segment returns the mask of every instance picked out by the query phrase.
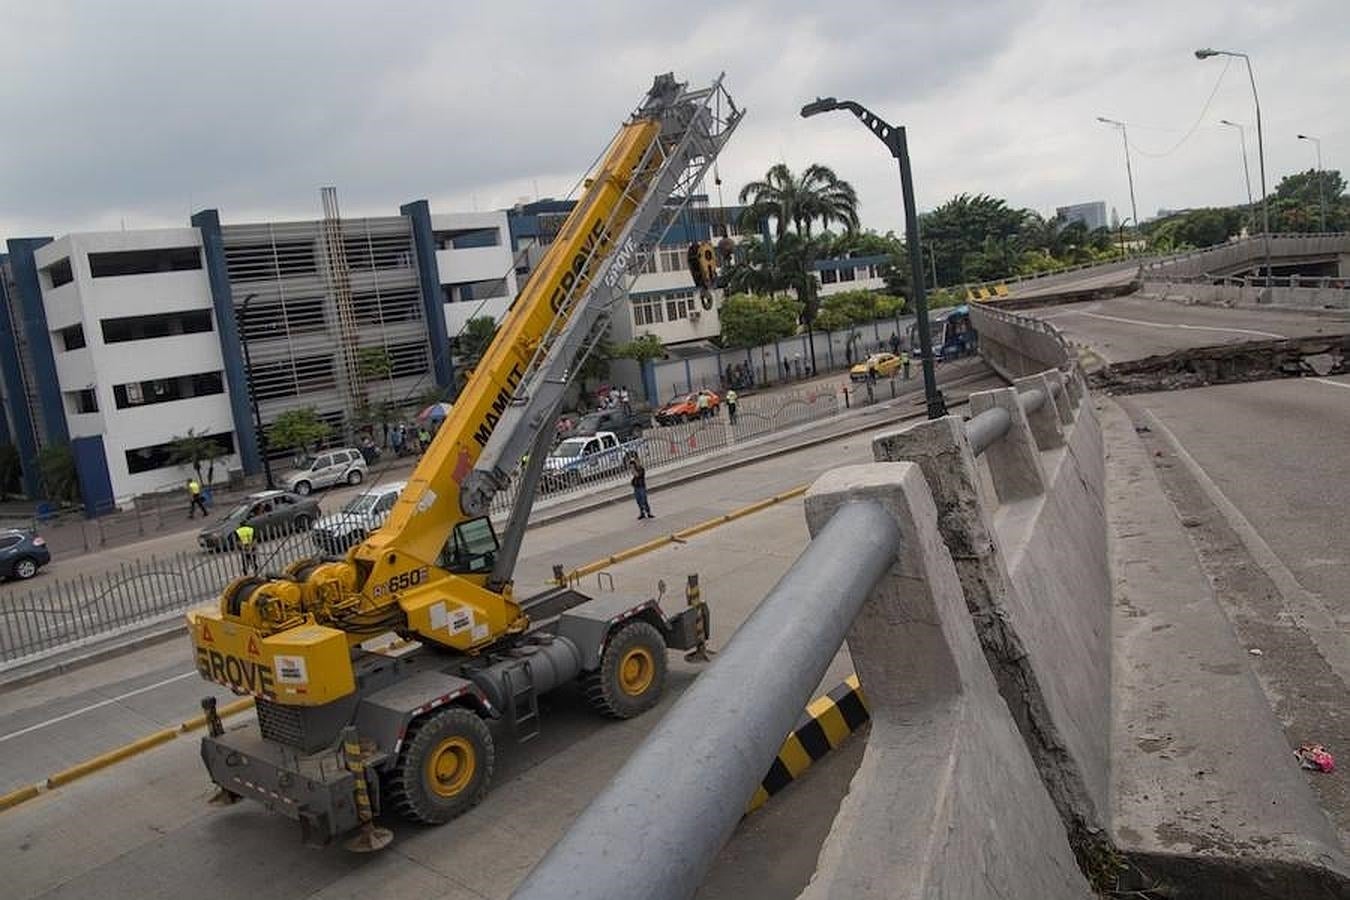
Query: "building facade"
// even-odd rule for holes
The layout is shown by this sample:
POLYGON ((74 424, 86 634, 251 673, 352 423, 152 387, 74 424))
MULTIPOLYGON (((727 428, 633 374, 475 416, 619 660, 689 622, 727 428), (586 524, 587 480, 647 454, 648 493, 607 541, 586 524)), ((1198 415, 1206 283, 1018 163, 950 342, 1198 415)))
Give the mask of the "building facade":
POLYGON ((1056 208, 1056 216, 1066 223, 1073 222, 1082 222, 1089 231, 1107 227, 1108 223, 1105 201, 1093 201, 1056 208))

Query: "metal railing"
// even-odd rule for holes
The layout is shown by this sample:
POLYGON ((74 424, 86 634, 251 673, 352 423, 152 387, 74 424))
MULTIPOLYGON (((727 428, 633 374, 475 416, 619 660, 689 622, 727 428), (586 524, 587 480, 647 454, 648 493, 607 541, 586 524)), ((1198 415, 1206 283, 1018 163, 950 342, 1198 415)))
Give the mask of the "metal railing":
POLYGON ((901 539, 896 520, 876 501, 860 500, 841 506, 715 659, 676 703, 606 788, 601 792, 516 890, 515 898, 610 900, 682 898, 692 896, 718 852, 744 814, 746 806, 830 664, 857 614, 899 555, 901 539))
POLYGON ((248 556, 230 546, 215 552, 185 552, 122 563, 100 574, 54 579, 39 586, 25 589, 13 583, 0 590, 0 669, 8 664, 35 660, 55 652, 176 616, 190 608, 216 599, 231 580, 245 573, 247 567, 264 572, 280 572, 294 560, 319 554, 309 532, 284 529, 258 532, 255 555, 248 556))
MULTIPOLYGON (((985 410, 965 421, 963 425, 967 439, 975 456, 980 456, 995 443, 1007 435, 1013 424, 1011 415, 1007 409, 995 406, 985 410)), ((1024 414, 1029 416, 1042 408, 1049 398, 1045 390, 1033 388, 1018 395, 1018 401, 1024 414)), ((1051 391, 1058 396, 1063 390, 1063 386, 1057 382, 1049 382, 1051 391)))

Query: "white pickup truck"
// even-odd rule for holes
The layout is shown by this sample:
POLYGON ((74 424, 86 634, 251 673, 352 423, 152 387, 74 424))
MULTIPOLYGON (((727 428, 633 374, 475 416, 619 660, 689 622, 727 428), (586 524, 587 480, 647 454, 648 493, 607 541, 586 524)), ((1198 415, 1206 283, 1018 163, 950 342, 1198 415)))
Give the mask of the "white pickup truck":
POLYGON ((637 438, 621 443, 614 433, 603 431, 592 435, 563 439, 545 459, 541 485, 544 490, 555 490, 607 478, 624 470, 628 453, 638 453, 645 443, 645 439, 637 438))

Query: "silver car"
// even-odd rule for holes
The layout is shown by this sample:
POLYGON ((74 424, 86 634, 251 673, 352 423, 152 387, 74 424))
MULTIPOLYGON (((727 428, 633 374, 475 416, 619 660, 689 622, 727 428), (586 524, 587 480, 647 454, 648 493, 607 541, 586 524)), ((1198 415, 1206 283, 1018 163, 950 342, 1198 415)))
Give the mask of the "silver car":
POLYGON ((299 461, 294 472, 287 474, 284 484, 286 489, 303 496, 310 494, 313 490, 325 488, 340 484, 357 485, 363 481, 367 472, 367 463, 359 450, 354 448, 341 448, 321 452, 313 456, 307 456, 299 461))
POLYGON ((348 501, 339 512, 325 516, 314 525, 311 535, 315 547, 322 553, 333 555, 341 554, 381 526, 388 516, 407 481, 398 481, 373 486, 348 501))

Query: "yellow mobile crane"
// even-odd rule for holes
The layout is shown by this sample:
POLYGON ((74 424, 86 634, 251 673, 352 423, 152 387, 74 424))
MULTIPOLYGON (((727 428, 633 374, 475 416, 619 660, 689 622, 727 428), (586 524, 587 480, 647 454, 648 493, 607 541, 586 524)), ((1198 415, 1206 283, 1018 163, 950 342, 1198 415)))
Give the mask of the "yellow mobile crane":
POLYGON ((614 305, 625 300, 630 263, 653 245, 682 209, 742 117, 720 79, 694 91, 668 74, 659 76, 590 175, 580 200, 505 316, 492 343, 402 492, 386 524, 340 559, 305 559, 274 575, 238 578, 224 590, 217 607, 188 615, 197 668, 203 677, 256 697, 257 722, 225 730, 210 701, 203 701, 211 729, 200 750, 223 801, 250 797, 300 822, 307 841, 320 844, 362 825, 368 837, 372 815, 389 808, 416 822, 442 823, 476 804, 487 790, 495 757, 489 721, 501 721, 521 741, 538 732, 538 695, 579 680, 588 699, 605 714, 626 719, 655 705, 664 686, 667 648, 690 649, 706 636, 706 607, 695 606, 669 617, 652 598, 588 598, 564 585, 524 600, 513 595, 512 575, 565 387, 604 332, 614 305), (500 539, 488 515, 491 499, 514 479, 521 481, 500 539), (371 652, 361 644, 390 631, 409 640, 410 650, 371 652))

